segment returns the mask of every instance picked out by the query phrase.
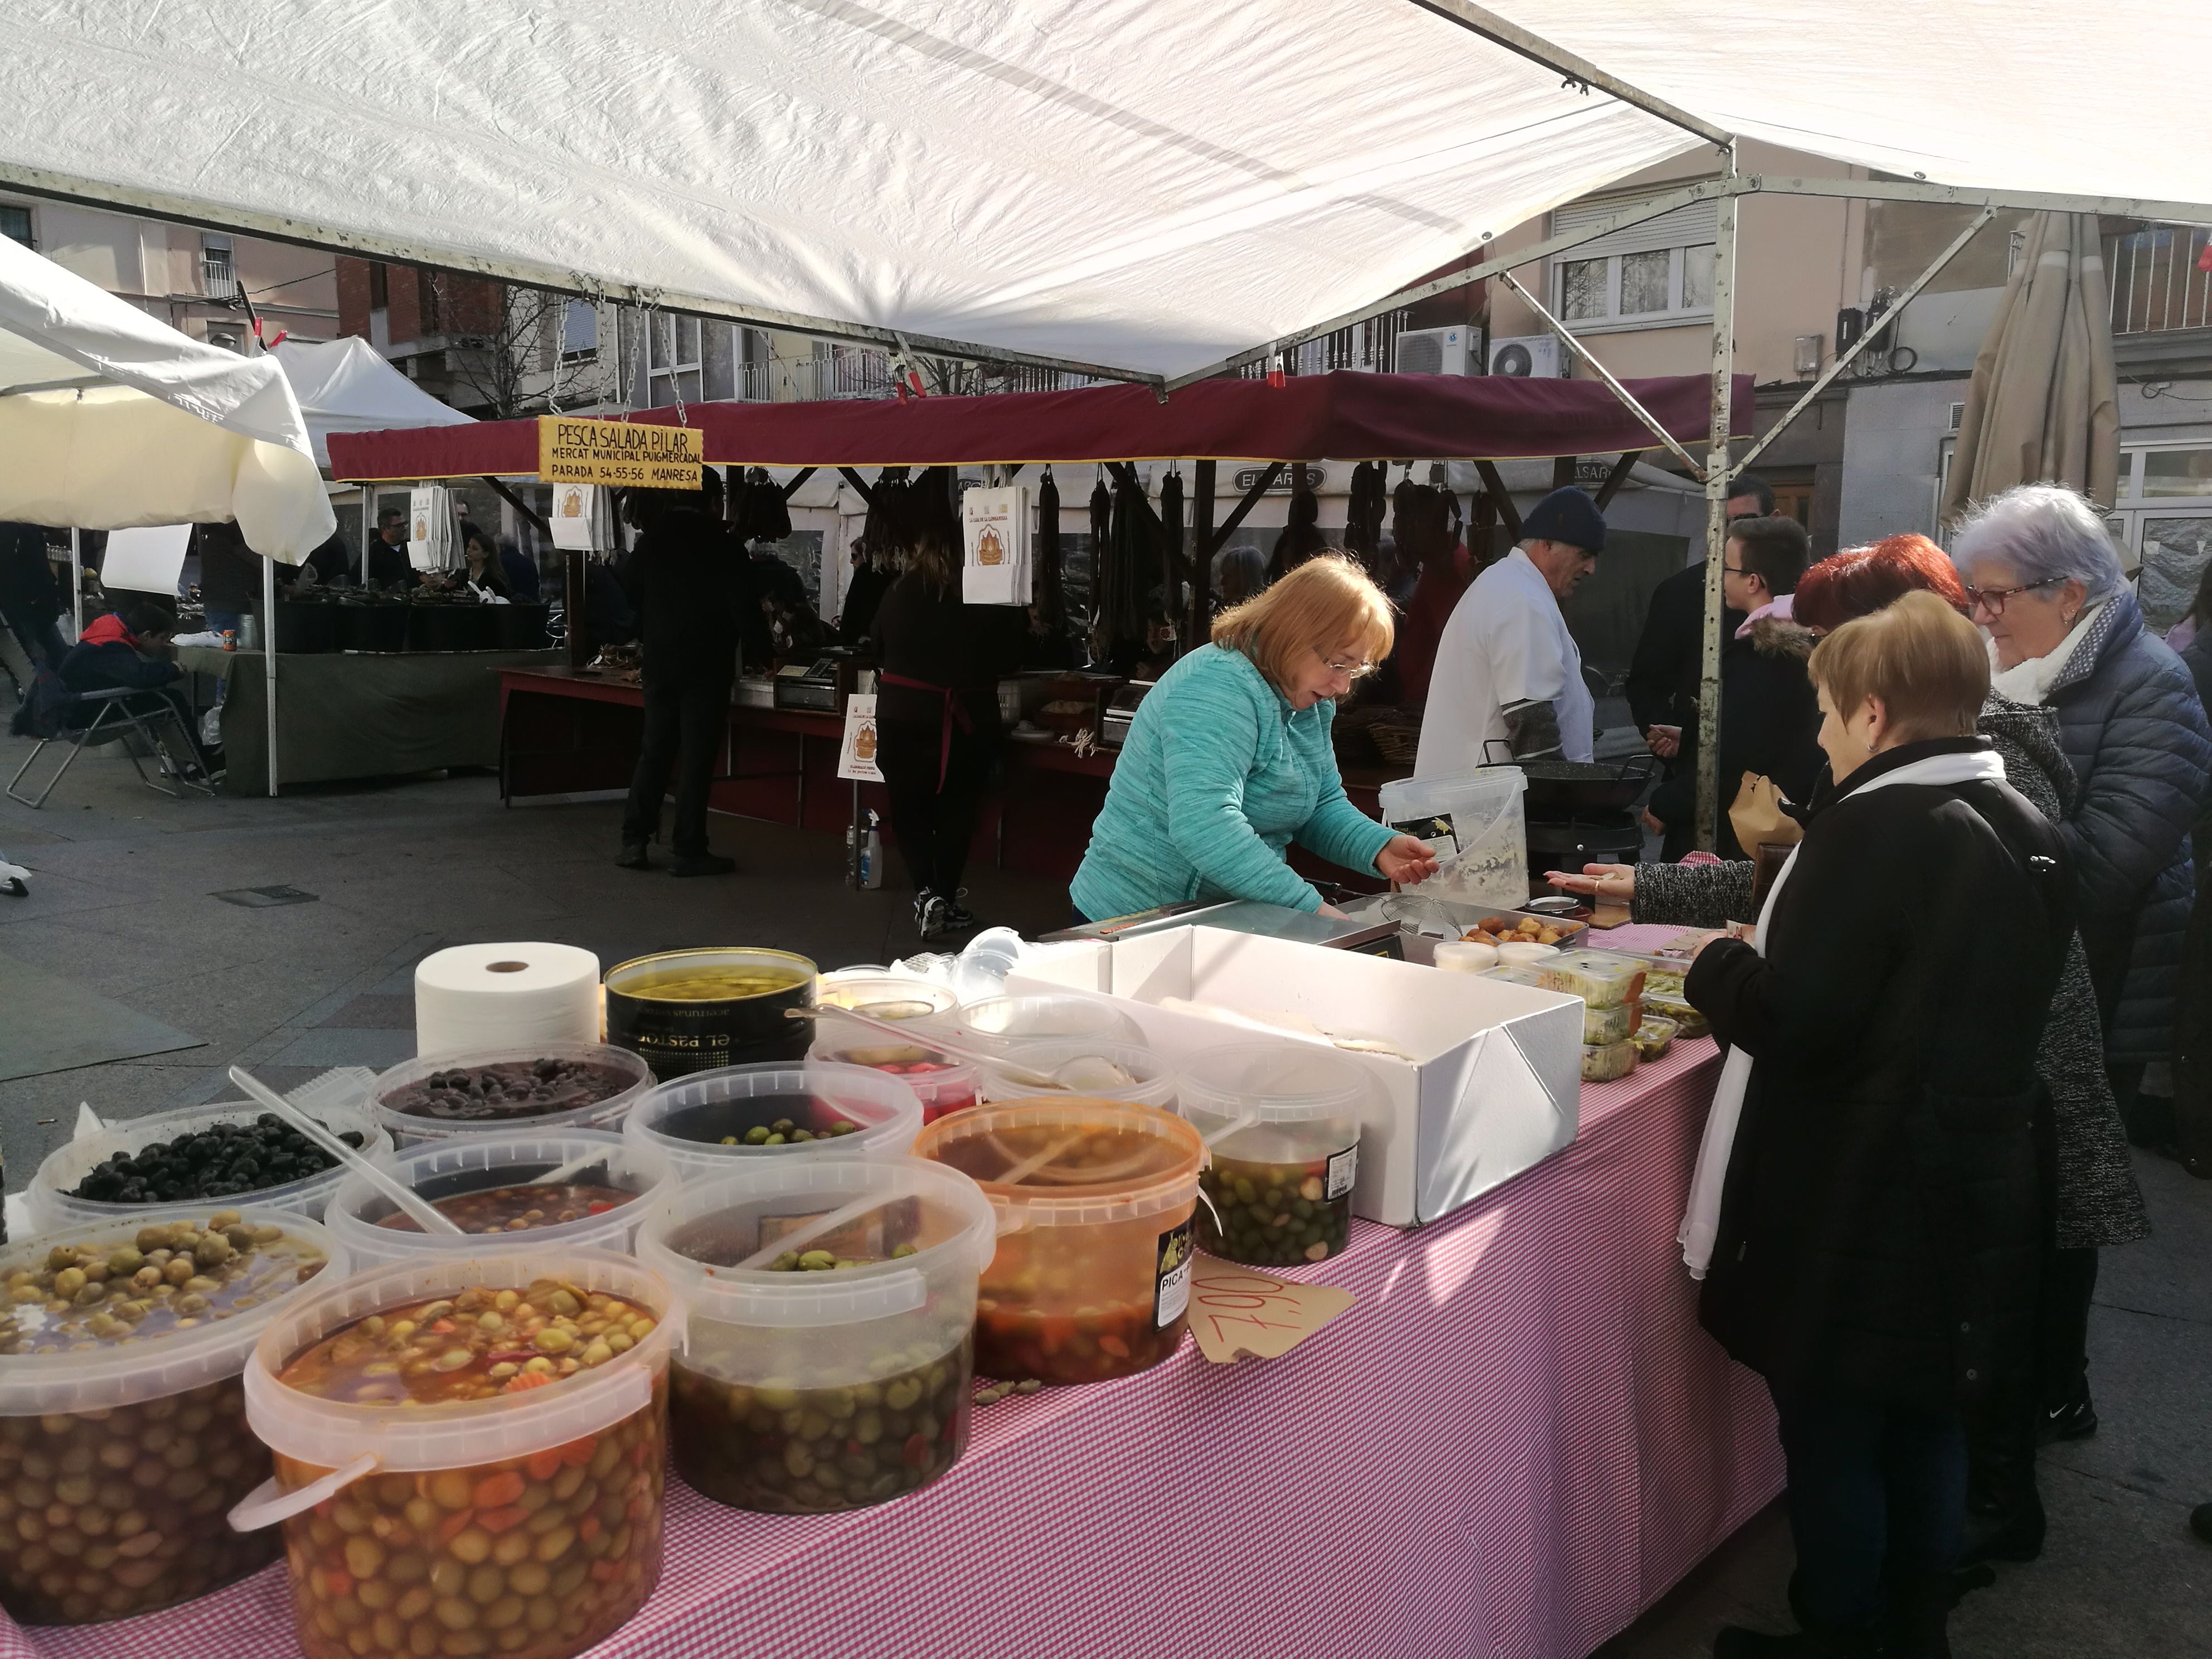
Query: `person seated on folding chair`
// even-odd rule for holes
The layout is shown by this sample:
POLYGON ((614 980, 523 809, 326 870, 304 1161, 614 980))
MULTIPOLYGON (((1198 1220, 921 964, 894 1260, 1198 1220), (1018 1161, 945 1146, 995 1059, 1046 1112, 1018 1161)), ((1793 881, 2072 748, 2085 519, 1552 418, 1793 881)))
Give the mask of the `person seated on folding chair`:
POLYGON ((135 600, 88 623, 79 641, 62 660, 58 674, 68 690, 77 694, 120 689, 143 694, 127 699, 125 705, 132 713, 156 712, 164 700, 175 712, 179 726, 191 746, 191 754, 173 759, 198 765, 204 778, 221 768, 220 755, 200 744, 189 704, 173 685, 182 673, 175 663, 159 654, 175 631, 175 617, 167 608, 152 601, 135 600))

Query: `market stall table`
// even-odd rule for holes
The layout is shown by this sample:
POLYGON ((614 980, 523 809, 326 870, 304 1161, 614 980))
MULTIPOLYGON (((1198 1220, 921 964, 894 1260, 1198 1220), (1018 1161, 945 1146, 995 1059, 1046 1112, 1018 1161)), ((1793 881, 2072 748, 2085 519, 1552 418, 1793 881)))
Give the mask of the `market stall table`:
MULTIPOLYGON (((1699 1040, 1613 1084, 1583 1088, 1580 1139, 1570 1149, 1439 1224, 1404 1233, 1357 1221, 1346 1255, 1285 1275, 1340 1285, 1358 1297, 1347 1313, 1285 1358, 1215 1366, 1188 1344, 1163 1365, 1122 1382, 1016 1396, 978 1410, 970 1450, 927 1491, 879 1508, 805 1518, 755 1516, 713 1505, 671 1479, 666 1565, 658 1590, 636 1620, 594 1652, 609 1659, 772 1652, 780 1659, 973 1659, 976 1655, 1255 1656, 1320 1653, 1585 1659, 1779 1492, 1783 1469, 1765 1388, 1701 1334, 1674 1234, 1718 1064, 1713 1043, 1699 1040)), ((295 1653, 291 1600, 279 1567, 173 1611, 108 1626, 26 1631, 0 1623, 0 1659, 130 1659, 155 1651, 295 1653)))
MULTIPOLYGON (((454 766, 494 767, 499 763, 499 673, 505 669, 552 664, 559 653, 549 651, 280 653, 277 658, 279 786, 412 774, 454 766)), ((225 681, 223 732, 227 793, 258 796, 267 790, 264 659, 261 653, 188 646, 177 651, 177 662, 189 673, 225 681)))

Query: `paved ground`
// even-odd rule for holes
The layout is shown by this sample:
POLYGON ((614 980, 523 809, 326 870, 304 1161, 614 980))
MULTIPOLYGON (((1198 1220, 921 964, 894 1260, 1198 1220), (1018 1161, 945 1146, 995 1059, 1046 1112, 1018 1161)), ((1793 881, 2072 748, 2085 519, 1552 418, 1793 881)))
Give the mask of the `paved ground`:
MULTIPOLYGON (((0 952, 61 975, 206 1041, 200 1048, 0 1085, 0 1138, 11 1191, 65 1133, 79 1099, 117 1117, 216 1098, 226 1065, 242 1060, 286 1087, 334 1065, 386 1066, 411 1053, 411 964, 428 951, 464 939, 537 937, 587 946, 606 962, 688 943, 755 943, 797 949, 829 965, 886 959, 915 948, 902 892, 852 895, 839 885, 842 848, 828 838, 717 817, 715 838, 745 866, 735 878, 685 882, 611 868, 617 808, 609 804, 501 809, 489 778, 464 777, 263 800, 168 800, 136 785, 124 761, 88 757, 41 813, 0 799, 0 851, 35 871, 29 899, 0 899, 0 952), (315 894, 313 902, 244 910, 209 895, 279 884, 315 894)), ((2102 1433, 2045 1455, 2052 1536, 2045 1557, 1969 1599, 1954 1624, 1959 1659, 2164 1659, 2212 1654, 2212 1551, 2186 1534, 2187 1507, 2212 1495, 2212 1187, 2148 1158, 2140 1169, 2159 1228, 2154 1239, 2107 1255, 2092 1334, 2102 1433)), ((1602 1659, 1692 1659, 1729 1620, 1786 1630, 1783 1595, 1791 1552, 1778 1511, 1759 1516, 1633 1629, 1603 1650, 1602 1659)), ((1066 912, 1062 890, 978 869, 971 902, 984 918, 1034 929, 1056 926, 1066 912)), ((25 746, 0 738, 0 767, 12 774, 25 746)))

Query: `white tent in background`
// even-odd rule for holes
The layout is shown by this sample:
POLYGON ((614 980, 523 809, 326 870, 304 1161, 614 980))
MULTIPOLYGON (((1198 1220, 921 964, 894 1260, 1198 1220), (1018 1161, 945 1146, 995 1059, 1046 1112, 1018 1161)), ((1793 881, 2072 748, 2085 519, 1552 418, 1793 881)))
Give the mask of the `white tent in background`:
POLYGON ((277 364, 195 341, 13 240, 0 236, 0 519, 89 530, 236 520, 249 547, 270 557, 296 563, 333 533, 336 526, 297 401, 277 364))
POLYGON ((290 383, 304 417, 317 463, 328 467, 327 436, 331 432, 356 432, 472 423, 473 418, 430 396, 390 364, 369 343, 357 337, 343 337, 320 343, 281 340, 270 352, 290 383))

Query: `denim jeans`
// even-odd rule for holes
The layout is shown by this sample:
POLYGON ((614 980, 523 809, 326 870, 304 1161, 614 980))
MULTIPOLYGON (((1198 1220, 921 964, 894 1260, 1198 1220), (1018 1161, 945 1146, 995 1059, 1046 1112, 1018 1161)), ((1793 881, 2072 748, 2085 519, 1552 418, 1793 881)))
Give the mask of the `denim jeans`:
POLYGON ((1808 1628, 1850 1629, 1876 1626, 1885 1609, 1884 1571, 1899 1577, 1947 1573, 1954 1567, 1962 1547, 1968 1465, 1962 1415, 1957 1409, 1930 1412, 1810 1393, 1788 1393, 1772 1387, 1787 1465, 1787 1504, 1799 1562, 1791 1599, 1808 1628))

